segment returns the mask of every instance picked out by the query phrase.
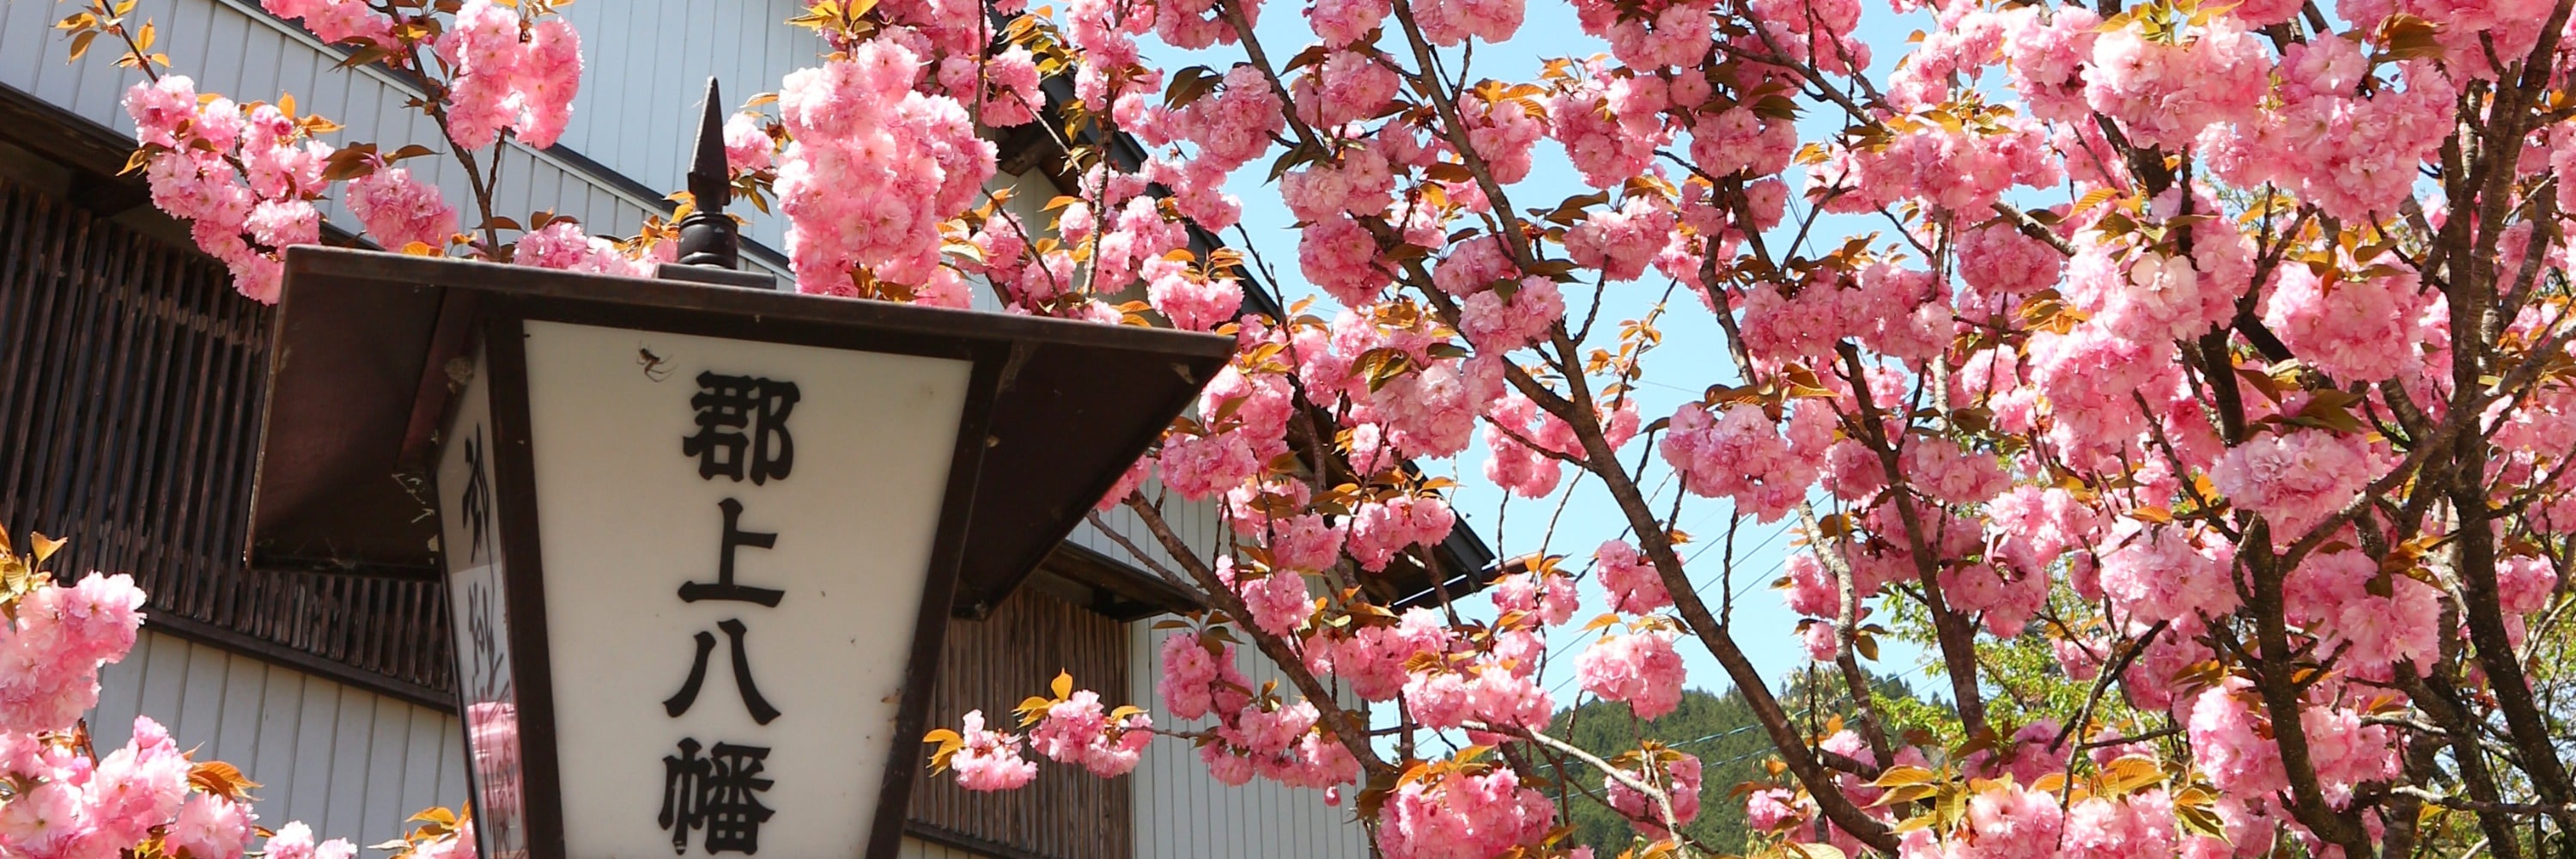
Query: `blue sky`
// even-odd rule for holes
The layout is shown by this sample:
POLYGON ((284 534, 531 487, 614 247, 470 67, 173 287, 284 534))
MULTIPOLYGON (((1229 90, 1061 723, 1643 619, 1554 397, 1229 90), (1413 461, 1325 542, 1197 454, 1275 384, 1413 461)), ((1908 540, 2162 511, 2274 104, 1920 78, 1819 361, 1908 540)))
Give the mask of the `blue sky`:
MULTIPOLYGON (((1433 465, 1434 471, 1451 468, 1462 487, 1452 499, 1461 515, 1505 557, 1542 550, 1574 556, 1577 566, 1602 541, 1625 536, 1625 520, 1595 481, 1541 500, 1510 499, 1482 477, 1482 439, 1453 462, 1433 465), (1545 539, 1551 517, 1556 520, 1552 539, 1545 539)), ((1774 686, 1807 661, 1794 631, 1795 617, 1771 588, 1795 540, 1786 518, 1769 526, 1745 520, 1736 536, 1734 637, 1774 686)), ((1682 402, 1696 400, 1707 385, 1733 377, 1720 329, 1688 289, 1675 288, 1661 324, 1666 340, 1647 360, 1636 390, 1644 421, 1670 415, 1682 402)), ((1582 33, 1569 3, 1533 1, 1517 37, 1504 45, 1477 45, 1468 68, 1469 79, 1533 80, 1546 59, 1606 53, 1606 46, 1582 33)), ((1266 178, 1266 160, 1240 170, 1227 188, 1244 202, 1243 230, 1282 283, 1273 286, 1290 297, 1319 294, 1297 273, 1295 222, 1266 178)), ((1685 548, 1690 575, 1713 606, 1718 602, 1730 505, 1721 499, 1685 498, 1676 524, 1695 539, 1685 548)), ((1532 177, 1508 190, 1517 207, 1550 206, 1568 196, 1587 193, 1554 142, 1541 141, 1532 177)), ((1883 76, 1914 30, 1930 25, 1921 15, 1896 16, 1873 0, 1861 27, 1875 54, 1872 76, 1883 76)), ((1618 320, 1638 318, 1667 293, 1668 281, 1650 273, 1648 279, 1608 287, 1594 341, 1616 333, 1618 320)), ((1297 3, 1271 2, 1258 26, 1265 53, 1281 63, 1311 42, 1297 3)), ((1566 629, 1550 643, 1554 656, 1542 677, 1561 707, 1575 703, 1574 656, 1588 636, 1566 629)), ((1170 69, 1203 64, 1221 71, 1244 56, 1238 45, 1188 53, 1154 45, 1147 54, 1170 69)), ((1890 645, 1873 671, 1902 674, 1920 690, 1928 690, 1918 649, 1890 645)), ((1684 646, 1692 685, 1719 691, 1730 685, 1714 658, 1697 646, 1684 646)), ((1836 217, 1821 223, 1809 241, 1819 245, 1856 232, 1887 229, 1886 221, 1836 217)), ((1840 128, 1839 114, 1811 109, 1801 123, 1803 139, 1817 140, 1840 128)), ((1660 457, 1652 456, 1643 482, 1667 505, 1675 491, 1660 457)), ((1607 609, 1601 591, 1586 581, 1582 619, 1607 609)), ((1590 300, 1589 288, 1568 286, 1568 305, 1580 308, 1590 300)), ((1453 48, 1442 60, 1454 74, 1466 58, 1453 48)))

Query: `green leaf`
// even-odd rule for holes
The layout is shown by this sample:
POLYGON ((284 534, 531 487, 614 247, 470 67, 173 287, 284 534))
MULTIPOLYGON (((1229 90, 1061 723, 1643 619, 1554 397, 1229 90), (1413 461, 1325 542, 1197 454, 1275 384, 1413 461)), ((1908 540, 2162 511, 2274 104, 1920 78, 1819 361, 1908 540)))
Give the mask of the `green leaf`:
POLYGON ((1907 765, 1888 767, 1877 780, 1871 782, 1872 786, 1889 788, 1932 783, 1938 778, 1933 771, 1923 767, 1907 765))
POLYGON ((1450 162, 1441 162, 1424 169, 1424 176, 1430 180, 1457 183, 1468 183, 1474 181, 1474 174, 1469 168, 1462 164, 1450 162))
POLYGON ((2177 804, 2173 809, 2180 828, 2187 834, 2203 836, 2228 841, 2224 820, 2207 808, 2177 804))
POLYGON ((1179 109, 1214 90, 1224 78, 1205 66, 1190 66, 1173 73, 1164 95, 1166 108, 1179 109))

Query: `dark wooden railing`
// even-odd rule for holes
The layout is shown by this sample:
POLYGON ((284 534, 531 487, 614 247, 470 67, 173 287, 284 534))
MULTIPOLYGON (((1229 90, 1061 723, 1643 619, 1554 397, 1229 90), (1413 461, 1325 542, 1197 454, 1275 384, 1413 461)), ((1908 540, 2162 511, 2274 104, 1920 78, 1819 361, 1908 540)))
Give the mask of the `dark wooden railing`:
POLYGON ((31 530, 72 541, 51 566, 66 576, 94 570, 132 573, 149 594, 148 622, 156 628, 242 650, 417 700, 447 706, 443 592, 430 582, 243 569, 242 554, 268 348, 270 310, 233 292, 224 267, 197 253, 69 206, 28 187, 0 183, 0 525, 22 540, 31 530))

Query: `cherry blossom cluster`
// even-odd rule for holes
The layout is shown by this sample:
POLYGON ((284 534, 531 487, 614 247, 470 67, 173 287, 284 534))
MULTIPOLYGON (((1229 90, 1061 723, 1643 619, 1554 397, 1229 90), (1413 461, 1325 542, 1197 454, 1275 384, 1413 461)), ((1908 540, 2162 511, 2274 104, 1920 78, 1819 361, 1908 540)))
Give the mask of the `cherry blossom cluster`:
POLYGON ((505 128, 513 131, 521 142, 540 149, 552 146, 568 125, 582 67, 579 37, 567 20, 554 15, 529 23, 514 5, 484 0, 468 0, 457 10, 453 24, 434 44, 438 58, 453 72, 447 91, 446 128, 451 141, 470 150, 491 147, 505 128))
POLYGON ((327 191, 326 167, 337 149, 317 136, 334 125, 315 117, 294 117, 289 103, 241 105, 221 96, 199 96, 190 77, 165 74, 156 81, 134 84, 123 97, 124 108, 136 125, 136 136, 146 152, 145 173, 157 208, 188 221, 197 247, 229 267, 236 289, 253 300, 274 303, 283 269, 278 254, 290 245, 318 243, 323 219, 315 204, 327 191))
POLYGON ((1106 711, 1093 691, 1081 689, 1062 701, 1050 703, 1043 720, 1030 733, 1029 742, 1036 751, 1057 762, 1082 766, 1095 776, 1107 778, 1124 774, 1136 768, 1144 744, 1151 739, 1151 718, 1142 712, 1129 711, 1113 714, 1106 711))
POLYGON ((823 66, 789 74, 779 92, 780 118, 793 140, 778 156, 776 189, 792 226, 788 243, 801 291, 860 296, 862 277, 906 285, 916 301, 963 307, 969 299, 960 272, 941 263, 943 213, 958 212, 981 200, 984 182, 994 174, 993 144, 976 138, 967 108, 950 96, 926 94, 915 87, 936 84, 922 72, 930 65, 924 36, 893 30, 856 45, 823 66))
POLYGON ((282 18, 296 20, 322 40, 331 43, 356 43, 385 48, 395 47, 400 43, 394 33, 396 22, 392 16, 379 11, 363 0, 262 0, 262 9, 282 18))
POLYGON ((1678 705, 1686 672, 1680 656, 1673 646, 1677 636, 1673 631, 1649 629, 1608 636, 1587 648, 1578 661, 1578 676, 1584 689, 1606 700, 1626 702, 1639 719, 1654 719, 1672 711, 1678 705))
POLYGON ((1699 757, 1659 746, 1649 746, 1612 763, 1630 764, 1604 777, 1603 790, 1612 808, 1636 822, 1650 838, 1662 839, 1671 837, 1669 825, 1688 824, 1700 815, 1703 771, 1699 757), (1650 789, 1662 792, 1661 799, 1647 793, 1650 789))
POLYGON ((965 713, 961 730, 962 740, 959 747, 944 758, 946 766, 955 770, 959 785, 969 790, 988 791, 1014 789, 1027 785, 1036 775, 1036 765, 1021 756, 1022 738, 986 728, 983 713, 978 710, 965 713))
MULTIPOLYGON (((441 255, 458 246, 472 256, 584 271, 635 274, 671 257, 666 235, 615 242, 584 236, 573 222, 536 212, 520 241, 502 243, 499 224, 515 230, 517 221, 485 210, 481 241, 459 233, 459 214, 433 179, 395 162, 439 153, 416 143, 386 153, 373 144, 333 144, 322 139, 341 127, 319 116, 297 116, 291 95, 272 103, 241 104, 215 93, 198 93, 191 77, 154 71, 169 64, 165 55, 145 55, 149 35, 122 63, 148 72, 122 99, 141 147, 134 160, 150 183, 156 208, 188 222, 198 248, 229 266, 235 288, 256 301, 276 302, 285 247, 320 243, 333 186, 346 183, 339 196, 353 222, 337 224, 390 250, 441 255)), ((325 42, 339 43, 398 68, 430 74, 430 98, 415 102, 461 150, 490 149, 506 130, 531 147, 550 147, 567 127, 582 68, 578 33, 545 3, 514 4, 472 0, 450 10, 451 20, 434 19, 431 11, 389 12, 358 0, 262 0, 267 12, 300 22, 325 42)), ((455 154, 476 182, 486 181, 471 153, 455 154)), ((90 36, 124 31, 94 23, 90 36)))
POLYGON ((1518 774, 1509 768, 1469 765, 1432 766, 1432 772, 1401 784, 1385 804, 1378 828, 1378 846, 1392 859, 1478 859, 1495 856, 1542 839, 1554 820, 1554 805, 1543 793, 1523 785, 1518 774))
MULTIPOLYGON (((9 620, 0 621, 0 775, 11 787, 0 799, 0 853, 32 859, 113 859, 136 856, 241 859, 261 835, 246 790, 252 785, 228 764, 194 761, 159 723, 147 716, 136 717, 128 743, 101 756, 90 744, 81 715, 97 703, 101 666, 123 660, 136 642, 145 596, 128 575, 89 574, 67 586, 37 568, 61 545, 36 534, 33 555, 18 556, 0 538, 0 572, 7 585, 0 602, 9 620)), ((344 839, 317 844, 308 826, 289 822, 266 838, 265 854, 278 859, 352 859, 357 849, 344 839)))
POLYGON ((638 247, 604 237, 587 235, 578 222, 568 218, 557 218, 523 235, 515 245, 514 263, 535 267, 589 273, 649 277, 655 265, 676 260, 677 244, 669 241, 655 242, 638 247))

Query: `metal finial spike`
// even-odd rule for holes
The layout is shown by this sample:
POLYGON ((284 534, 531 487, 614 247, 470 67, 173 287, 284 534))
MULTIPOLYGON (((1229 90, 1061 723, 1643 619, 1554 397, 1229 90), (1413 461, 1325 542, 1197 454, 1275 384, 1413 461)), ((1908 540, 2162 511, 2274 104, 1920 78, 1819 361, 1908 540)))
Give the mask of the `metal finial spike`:
POLYGON ((723 138, 723 107, 716 79, 711 77, 707 85, 704 114, 696 143, 694 163, 687 176, 687 186, 694 203, 692 212, 680 220, 677 252, 681 264, 738 270, 740 239, 733 218, 723 213, 731 192, 723 138))
POLYGON ((711 76, 707 85, 703 118, 696 140, 694 162, 688 176, 688 185, 698 207, 705 210, 720 212, 730 200, 730 190, 723 132, 724 115, 717 79, 711 76))

